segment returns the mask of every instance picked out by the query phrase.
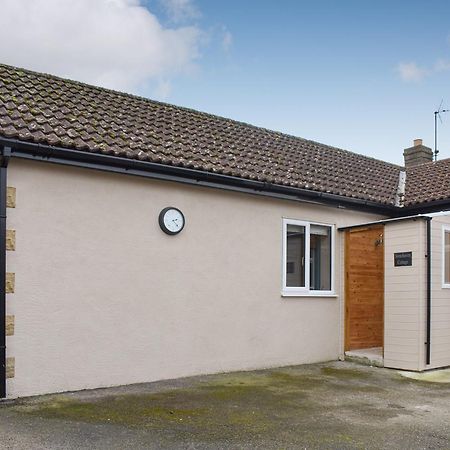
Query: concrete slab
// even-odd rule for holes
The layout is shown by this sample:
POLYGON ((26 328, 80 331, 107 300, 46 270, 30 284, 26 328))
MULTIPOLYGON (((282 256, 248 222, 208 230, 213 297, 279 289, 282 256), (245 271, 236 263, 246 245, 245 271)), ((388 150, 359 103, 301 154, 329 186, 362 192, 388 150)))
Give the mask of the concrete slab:
POLYGON ((434 383, 445 383, 450 384, 450 368, 441 369, 433 370, 425 372, 417 372, 399 371, 401 376, 405 377, 419 381, 434 383))
POLYGON ((345 360, 371 366, 380 367, 384 367, 383 354, 383 347, 375 347, 372 348, 353 350, 345 352, 345 360))
POLYGON ((31 448, 35 450, 48 449, 167 449, 308 449, 450 449, 450 385, 446 383, 426 383, 405 377, 395 370, 369 367, 346 362, 327 363, 248 372, 212 375, 152 383, 23 399, 12 404, 0 404, 0 448, 15 450, 31 448))

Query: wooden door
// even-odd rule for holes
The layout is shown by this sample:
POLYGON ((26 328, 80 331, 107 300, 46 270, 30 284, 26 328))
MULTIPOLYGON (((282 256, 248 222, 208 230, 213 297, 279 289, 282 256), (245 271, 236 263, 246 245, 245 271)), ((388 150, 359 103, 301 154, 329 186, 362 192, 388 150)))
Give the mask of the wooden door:
POLYGON ((384 261, 383 226, 374 226, 346 230, 345 249, 345 350, 350 350, 377 347, 383 347, 384 321, 384 261))

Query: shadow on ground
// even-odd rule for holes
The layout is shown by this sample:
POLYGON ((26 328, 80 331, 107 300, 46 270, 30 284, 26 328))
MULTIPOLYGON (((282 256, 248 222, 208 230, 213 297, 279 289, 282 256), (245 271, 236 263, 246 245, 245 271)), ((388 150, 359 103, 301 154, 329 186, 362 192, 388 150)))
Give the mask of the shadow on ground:
MULTIPOLYGON (((54 430, 55 447, 61 444, 63 448, 87 448, 91 445, 99 448, 197 448, 450 448, 450 384, 433 384, 403 377, 396 371, 360 366, 350 363, 333 362, 329 363, 250 372, 195 377, 187 379, 26 399, 0 409, 0 422, 3 417, 20 428, 21 423, 38 424, 46 428, 44 439, 39 434, 39 426, 28 428, 29 437, 36 442, 44 442, 49 430, 54 430), (66 442, 57 443, 58 435, 66 428, 66 442), (88 439, 96 429, 95 444, 88 439), (71 436, 75 429, 83 441, 77 441, 77 434, 71 436)), ((11 449, 17 442, 10 437, 11 449)))

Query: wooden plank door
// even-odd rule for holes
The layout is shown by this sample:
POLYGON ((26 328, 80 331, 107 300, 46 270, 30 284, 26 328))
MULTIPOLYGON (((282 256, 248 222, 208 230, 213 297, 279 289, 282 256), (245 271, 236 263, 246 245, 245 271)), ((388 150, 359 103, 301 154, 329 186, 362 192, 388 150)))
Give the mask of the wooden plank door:
POLYGON ((383 346, 384 322, 384 259, 383 226, 368 227, 346 230, 345 247, 345 350, 351 350, 383 346))

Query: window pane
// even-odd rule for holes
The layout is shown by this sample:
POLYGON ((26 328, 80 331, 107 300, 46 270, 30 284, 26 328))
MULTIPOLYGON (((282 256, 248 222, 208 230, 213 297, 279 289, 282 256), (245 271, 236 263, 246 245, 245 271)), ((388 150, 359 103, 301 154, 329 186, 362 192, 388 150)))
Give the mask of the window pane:
POLYGON ((286 287, 305 287, 305 227, 303 226, 287 224, 287 235, 286 239, 287 243, 286 256, 286 287))
POLYGON ((331 228, 326 226, 311 225, 310 230, 310 290, 331 290, 331 228))
POLYGON ((445 247, 444 252, 445 250, 445 258, 444 275, 444 279, 446 284, 450 284, 450 232, 445 231, 445 247))

